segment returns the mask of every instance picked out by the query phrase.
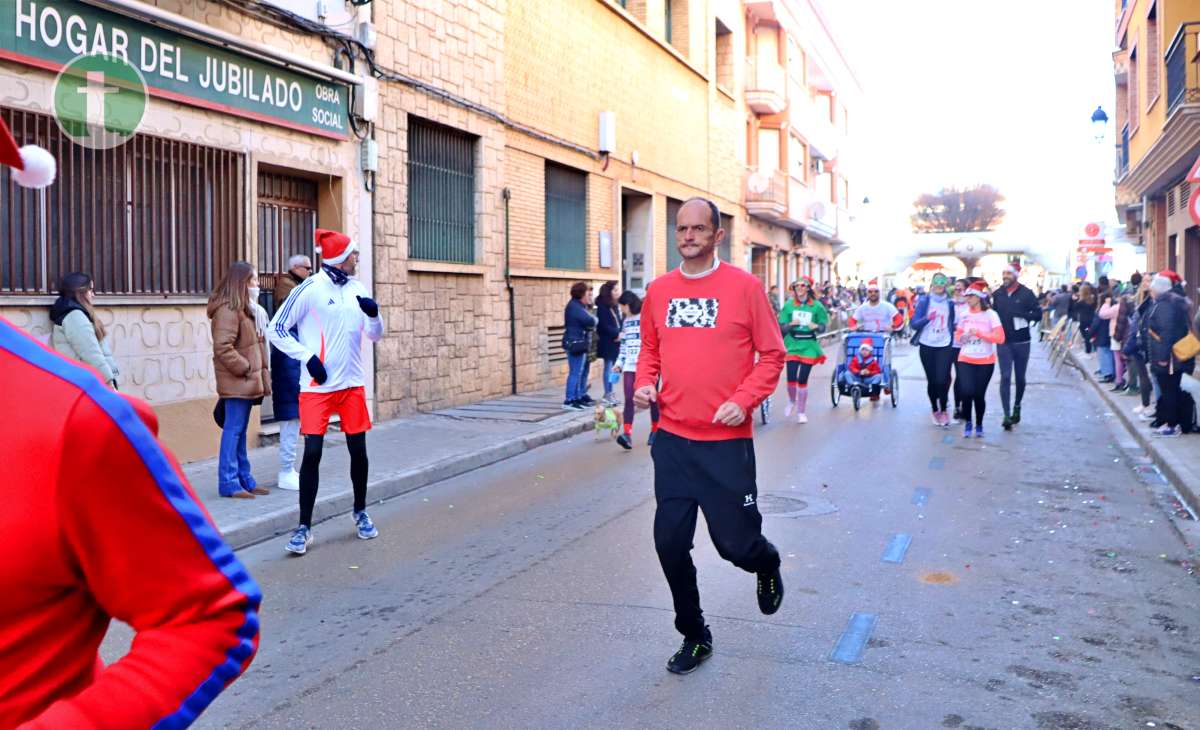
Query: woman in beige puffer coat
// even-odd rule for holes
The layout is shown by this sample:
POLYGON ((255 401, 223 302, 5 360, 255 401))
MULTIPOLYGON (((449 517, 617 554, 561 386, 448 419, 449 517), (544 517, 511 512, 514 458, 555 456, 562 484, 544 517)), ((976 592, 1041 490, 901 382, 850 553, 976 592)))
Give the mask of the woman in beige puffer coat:
POLYGON ((218 492, 224 497, 249 499, 270 493, 268 489, 258 486, 252 476, 247 454, 246 435, 251 409, 270 394, 270 378, 264 332, 266 319, 258 313, 258 278, 254 267, 244 262, 236 262, 209 298, 207 312, 211 321, 214 369, 219 400, 216 413, 222 428, 218 473, 218 492))

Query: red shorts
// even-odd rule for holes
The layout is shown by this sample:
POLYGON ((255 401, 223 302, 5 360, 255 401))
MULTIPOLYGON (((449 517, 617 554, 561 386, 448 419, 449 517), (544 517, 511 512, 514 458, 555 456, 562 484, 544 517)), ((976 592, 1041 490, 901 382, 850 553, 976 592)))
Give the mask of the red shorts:
POLYGON ((342 432, 348 434, 364 433, 372 428, 365 397, 365 388, 360 386, 326 393, 312 392, 302 392, 299 396, 299 406, 301 426, 301 433, 307 435, 322 435, 326 433, 331 416, 335 413, 339 415, 342 432))

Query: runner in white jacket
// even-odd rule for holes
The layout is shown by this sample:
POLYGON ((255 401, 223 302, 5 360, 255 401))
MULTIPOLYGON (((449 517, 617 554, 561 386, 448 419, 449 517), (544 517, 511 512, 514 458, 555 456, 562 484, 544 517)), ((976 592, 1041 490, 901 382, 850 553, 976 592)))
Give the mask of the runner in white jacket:
POLYGON ((322 254, 322 270, 299 284, 279 307, 267 330, 271 342, 278 350, 304 364, 301 374, 299 403, 301 430, 306 439, 300 475, 300 520, 287 545, 287 551, 303 556, 312 542, 312 516, 319 484, 319 469, 324 437, 332 414, 338 414, 351 459, 351 478, 354 494, 354 517, 360 539, 372 539, 379 534, 365 510, 368 467, 365 436, 371 425, 365 397, 365 378, 362 360, 362 337, 379 342, 384 330, 378 307, 363 284, 352 277, 357 269, 358 253, 356 244, 344 234, 320 229, 316 231, 317 248, 322 254), (290 333, 295 327, 298 337, 290 333))

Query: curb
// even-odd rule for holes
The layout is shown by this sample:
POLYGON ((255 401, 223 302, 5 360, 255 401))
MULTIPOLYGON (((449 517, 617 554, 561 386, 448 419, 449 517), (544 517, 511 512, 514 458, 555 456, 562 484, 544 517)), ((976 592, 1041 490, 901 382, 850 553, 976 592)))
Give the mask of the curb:
MULTIPOLYGON (((566 439, 592 428, 592 421, 571 419, 522 436, 510 438, 478 451, 451 457, 415 468, 383 474, 369 481, 370 504, 375 504, 459 475, 506 460, 545 445, 566 439)), ((236 551, 286 533, 295 528, 296 510, 294 503, 277 510, 233 523, 221 529, 222 536, 236 551)), ((353 490, 345 489, 318 497, 313 514, 314 525, 337 516, 350 513, 353 508, 353 490)))
POLYGON ((1178 457, 1159 449, 1157 442, 1141 427, 1141 422, 1135 420, 1127 408, 1122 407, 1123 404, 1088 373, 1089 366, 1081 361, 1074 350, 1069 350, 1071 364, 1093 388, 1113 413, 1117 415, 1133 437, 1152 458, 1164 475, 1170 480, 1182 499, 1194 514, 1200 514, 1200 498, 1195 490, 1200 484, 1191 478, 1191 469, 1178 457))

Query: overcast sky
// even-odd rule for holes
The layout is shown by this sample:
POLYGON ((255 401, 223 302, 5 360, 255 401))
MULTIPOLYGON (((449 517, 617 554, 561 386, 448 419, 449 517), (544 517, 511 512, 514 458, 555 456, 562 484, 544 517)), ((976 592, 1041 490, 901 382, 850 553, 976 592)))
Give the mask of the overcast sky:
POLYGON ((1100 145, 1091 136, 1090 115, 1099 104, 1114 118, 1112 58, 1114 27, 1111 0, 1045 0, 820 0, 862 83, 866 109, 859 112, 854 130, 856 201, 869 194, 877 239, 907 234, 911 201, 921 192, 952 184, 991 183, 1008 197, 1006 226, 1038 239, 1034 245, 1042 249, 1074 248, 1077 231, 1090 219, 1114 220, 1112 187, 1114 125, 1110 120, 1108 138, 1100 145))

